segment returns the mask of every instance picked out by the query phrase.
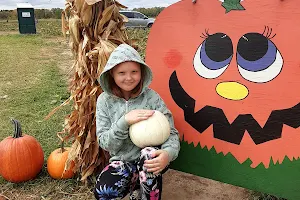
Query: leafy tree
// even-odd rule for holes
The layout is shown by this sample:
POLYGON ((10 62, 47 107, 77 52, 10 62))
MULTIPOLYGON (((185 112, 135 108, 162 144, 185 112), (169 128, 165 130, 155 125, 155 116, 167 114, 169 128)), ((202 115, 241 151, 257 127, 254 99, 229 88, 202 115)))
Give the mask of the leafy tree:
POLYGON ((17 10, 15 9, 16 10, 11 10, 10 12, 9 19, 14 20, 18 19, 17 18, 17 10))
POLYGON ((51 11, 53 14, 53 18, 58 19, 62 18, 61 17, 62 9, 58 8, 52 8, 51 11))
POLYGON ((45 15, 44 13, 44 18, 47 19, 54 18, 54 16, 52 12, 50 11, 52 10, 44 9, 43 8, 45 15))
POLYGON ((0 19, 6 19, 4 20, 9 19, 10 14, 9 11, 1 11, 0 14, 0 19))
POLYGON ((35 9, 35 16, 37 19, 41 19, 44 18, 45 14, 44 15, 44 10, 42 9, 35 9))
POLYGON ((142 13, 149 17, 157 17, 159 14, 164 8, 165 7, 155 7, 151 8, 136 8, 132 10, 134 10, 142 13))
MULTIPOLYGON (((34 10, 35 14, 35 17, 38 19, 48 19, 52 18, 59 19, 61 18, 61 13, 63 9, 59 8, 53 8, 51 9, 36 9, 34 10)), ((151 8, 136 8, 132 10, 138 11, 144 14, 149 17, 157 17, 160 12, 165 8, 163 7, 155 7, 151 8)), ((17 19, 17 11, 16 9, 14 10, 1 10, 0 13, 0 20, 17 19)))

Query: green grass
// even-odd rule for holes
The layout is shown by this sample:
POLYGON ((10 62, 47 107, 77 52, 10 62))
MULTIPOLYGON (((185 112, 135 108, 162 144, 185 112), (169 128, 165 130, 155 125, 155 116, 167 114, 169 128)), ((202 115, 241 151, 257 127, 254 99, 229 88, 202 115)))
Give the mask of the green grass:
POLYGON ((252 198, 251 196, 250 200, 287 200, 283 198, 276 197, 272 195, 267 194, 259 192, 253 192, 252 194, 252 198))
MULTIPOLYGON (((1 112, 0 119, 0 140, 13 134, 13 127, 10 121, 11 118, 17 119, 22 123, 23 132, 33 136, 40 142, 45 154, 45 162, 50 153, 55 149, 59 147, 59 140, 55 133, 62 131, 63 127, 64 118, 70 111, 70 106, 66 106, 61 109, 48 120, 44 120, 45 116, 53 109, 69 97, 67 89, 66 81, 59 67, 64 61, 63 50, 67 48, 67 45, 57 43, 50 40, 46 40, 42 37, 37 35, 0 35, 0 54, 5 56, 0 56, 0 108, 1 112)), ((0 177, 0 194, 8 197, 11 199, 39 199, 47 197, 54 199, 60 199, 67 196, 73 199, 78 199, 75 194, 84 191, 85 194, 80 197, 91 198, 91 193, 87 187, 83 187, 82 184, 74 179, 63 181, 55 181, 49 177, 44 166, 43 170, 35 180, 19 184, 8 183, 0 177)))
POLYGON ((145 54, 146 46, 150 29, 146 28, 145 29, 141 28, 128 28, 128 35, 130 39, 133 39, 138 40, 138 47, 139 45, 138 51, 143 58, 145 58, 145 54))
POLYGON ((18 31, 18 21, 16 20, 9 20, 9 22, 8 22, 5 20, 0 20, 0 31, 5 31, 9 32, 14 31, 18 31))
POLYGON ((58 143, 56 132, 62 130, 63 117, 70 108, 66 107, 47 121, 43 119, 54 107, 59 105, 63 101, 68 98, 68 94, 65 81, 60 74, 59 70, 57 57, 53 52, 54 44, 45 42, 41 37, 29 36, 12 35, 10 36, 0 36, 1 43, 0 46, 0 54, 5 56, 0 57, 0 68, 1 72, 0 79, 0 96, 2 97, 0 107, 1 112, 0 123, 0 140, 12 134, 13 128, 9 118, 14 118, 20 120, 23 128, 23 132, 35 136, 41 143, 47 156, 57 145, 52 145, 58 143))
MULTIPOLYGON (((54 19, 40 19, 36 25, 37 34, 45 37, 60 36, 62 35, 61 30, 61 24, 60 20, 54 19)), ((9 32, 19 32, 18 23, 18 21, 16 20, 9 20, 9 22, 8 22, 5 20, 0 20, 0 32, 4 32, 2 31, 9 32)))

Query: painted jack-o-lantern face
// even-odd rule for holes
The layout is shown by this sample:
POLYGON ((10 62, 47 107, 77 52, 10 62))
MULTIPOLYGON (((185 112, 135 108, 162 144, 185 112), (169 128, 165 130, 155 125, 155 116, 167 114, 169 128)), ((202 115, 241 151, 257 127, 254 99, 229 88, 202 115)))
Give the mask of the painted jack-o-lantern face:
POLYGON ((151 30, 148 41, 146 55, 146 61, 151 66, 154 73, 152 88, 159 92, 174 115, 176 126, 184 140, 210 149, 214 146, 217 152, 221 152, 225 155, 229 152, 242 164, 248 157, 252 162, 251 167, 255 167, 262 162, 267 169, 271 160, 281 163, 286 155, 290 160, 297 159, 300 155, 299 147, 300 141, 300 134, 298 128, 300 124, 300 93, 298 89, 300 85, 300 27, 297 25, 300 17, 296 0, 279 1, 261 0, 247 0, 240 2, 245 10, 231 11, 227 8, 227 13, 219 0, 200 0, 194 4, 189 0, 183 0, 167 8, 160 14, 151 30))

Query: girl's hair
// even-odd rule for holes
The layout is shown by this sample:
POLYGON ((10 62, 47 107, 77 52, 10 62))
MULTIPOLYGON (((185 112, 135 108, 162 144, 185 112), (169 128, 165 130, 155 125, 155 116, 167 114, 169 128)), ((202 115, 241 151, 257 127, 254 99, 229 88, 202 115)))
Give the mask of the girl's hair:
MULTIPOLYGON (((116 95, 117 97, 124 98, 123 94, 122 93, 121 89, 115 82, 113 77, 112 76, 112 70, 114 69, 111 69, 108 73, 108 83, 111 90, 112 94, 116 95)), ((140 64, 141 76, 140 82, 139 83, 132 91, 131 97, 132 96, 136 96, 142 91, 144 79, 145 79, 145 67, 140 64)))

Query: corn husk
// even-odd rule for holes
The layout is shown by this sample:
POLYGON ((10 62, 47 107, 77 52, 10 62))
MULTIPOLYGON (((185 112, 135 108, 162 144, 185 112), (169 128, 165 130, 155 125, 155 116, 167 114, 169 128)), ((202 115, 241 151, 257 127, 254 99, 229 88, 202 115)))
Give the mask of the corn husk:
POLYGON ((100 148, 96 136, 96 123, 95 114, 97 97, 101 94, 102 90, 97 79, 104 68, 110 55, 115 48, 122 43, 126 43, 136 48, 136 42, 129 40, 124 24, 128 19, 119 13, 119 10, 126 7, 115 0, 66 0, 65 9, 62 13, 62 33, 69 36, 69 44, 75 58, 72 66, 74 69, 74 74, 69 86, 71 95, 67 101, 49 113, 48 118, 56 112, 61 107, 71 102, 73 103, 72 111, 65 119, 65 126, 62 132, 58 133, 65 142, 72 139, 72 145, 65 169, 69 168, 71 161, 75 161, 75 166, 74 170, 80 174, 82 181, 86 181, 88 177, 95 173, 99 173, 108 162, 108 153, 100 148))

